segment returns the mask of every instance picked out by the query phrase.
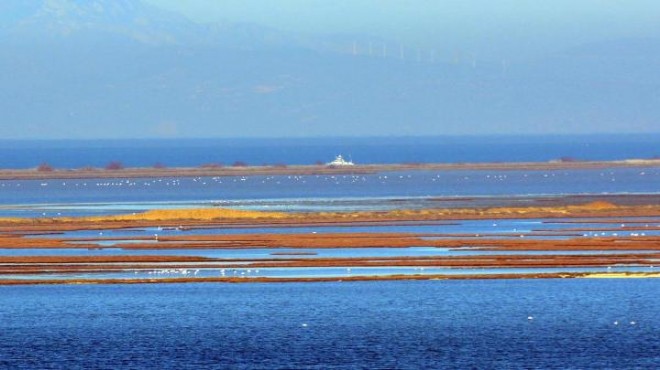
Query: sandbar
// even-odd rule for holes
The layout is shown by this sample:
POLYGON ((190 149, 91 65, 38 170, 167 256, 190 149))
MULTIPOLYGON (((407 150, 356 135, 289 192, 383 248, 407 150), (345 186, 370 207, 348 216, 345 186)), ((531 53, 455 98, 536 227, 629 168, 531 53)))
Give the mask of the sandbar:
POLYGON ((0 169, 0 180, 34 180, 57 179, 108 178, 143 178, 166 177, 197 177, 267 175, 311 175, 334 174, 363 174, 394 171, 437 170, 553 170, 616 168, 654 167, 660 166, 660 159, 629 159, 612 161, 558 161, 536 162, 492 162, 470 163, 430 163, 408 164, 366 164, 350 166, 302 165, 290 165, 223 167, 179 167, 165 168, 137 167, 112 170, 97 168, 71 169, 54 169, 47 171, 39 171, 35 169, 0 169))

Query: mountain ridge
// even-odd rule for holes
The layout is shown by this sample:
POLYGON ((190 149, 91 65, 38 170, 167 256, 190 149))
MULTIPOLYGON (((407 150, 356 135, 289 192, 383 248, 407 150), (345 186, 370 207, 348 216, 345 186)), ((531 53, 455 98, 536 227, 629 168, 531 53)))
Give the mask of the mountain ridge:
MULTIPOLYGON (((0 5, 11 17, 0 32, 5 38, 0 49, 0 109, 3 113, 0 135, 5 138, 80 138, 280 136, 461 134, 496 133, 587 133, 581 122, 598 122, 603 132, 652 132, 660 115, 660 79, 652 63, 633 52, 609 58, 606 44, 553 55, 533 61, 481 61, 421 58, 415 55, 384 55, 348 41, 364 36, 324 37, 292 34, 252 24, 199 24, 136 0, 32 0, 24 1, 8 0, 0 5)), ((645 49, 650 42, 640 42, 638 46, 645 49)))

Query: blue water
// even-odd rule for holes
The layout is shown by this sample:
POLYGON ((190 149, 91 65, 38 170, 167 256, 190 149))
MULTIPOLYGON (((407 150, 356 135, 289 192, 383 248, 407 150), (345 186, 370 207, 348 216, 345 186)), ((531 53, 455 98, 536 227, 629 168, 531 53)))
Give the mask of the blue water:
POLYGON ((307 248, 286 249, 282 248, 274 249, 257 248, 251 249, 123 249, 117 248, 89 249, 64 249, 54 248, 40 249, 36 248, 26 249, 4 249, 0 247, 0 256, 132 256, 136 255, 177 256, 194 256, 212 258, 235 259, 296 259, 364 257, 397 257, 446 256, 497 255, 611 255, 636 253, 657 253, 652 250, 615 250, 601 251, 579 250, 545 251, 490 251, 468 248, 455 249, 430 247, 380 248, 323 248, 319 249, 307 248))
MULTIPOLYGON (((564 279, 556 280, 440 281, 347 283, 103 285, 0 287, 0 368, 17 369, 50 368, 261 368, 265 369, 290 368, 322 369, 345 368, 574 368, 579 369, 658 368, 660 364, 660 287, 658 279, 564 279)), ((0 181, 0 216, 47 217, 135 212, 157 208, 213 206, 284 211, 300 211, 415 208, 463 206, 461 197, 483 197, 474 204, 489 205, 498 195, 525 204, 525 195, 660 193, 660 169, 656 167, 565 171, 418 171, 338 176, 261 176, 213 178, 99 179, 30 181, 0 181)), ((197 166, 204 163, 303 164, 328 161, 341 153, 359 163, 545 161, 567 156, 590 161, 656 157, 660 135, 609 136, 429 138, 136 141, 62 141, 36 142, 0 141, 0 168, 32 168, 43 162, 62 168, 100 167, 117 160, 128 166, 197 166)), ((473 269, 421 268, 414 267, 314 268, 227 269, 227 276, 349 276, 378 274, 483 273, 577 271, 656 271, 650 266, 628 266, 540 269, 473 269)), ((218 250, 30 250, 0 250, 0 255, 197 255, 225 258, 272 258, 271 252, 293 251, 289 249, 218 250)), ((545 224, 513 220, 509 221, 469 221, 453 226, 398 226, 389 230, 482 233, 505 232, 527 233, 538 228, 555 230, 583 226, 578 224, 545 224)), ((302 258, 337 256, 417 256, 491 253, 427 248, 299 249, 319 254, 302 258)), ((7 275, 2 278, 151 277, 182 277, 182 271, 162 273, 163 267, 145 264, 142 270, 101 273, 7 275)), ((374 231, 380 228, 364 226, 355 228, 245 229, 190 230, 185 232, 255 232, 374 231)), ((108 235, 183 234, 177 231, 147 229, 140 231, 103 231, 108 235)), ((217 268, 200 270, 198 276, 221 276, 222 263, 217 268)))
MULTIPOLYGON (((548 238, 567 237, 562 235, 568 233, 570 237, 593 236, 595 232, 600 236, 629 236, 643 232, 645 236, 660 235, 660 230, 649 229, 649 226, 658 226, 659 219, 649 223, 647 218, 642 218, 646 223, 634 223, 641 218, 629 217, 631 218, 617 218, 615 223, 603 223, 603 218, 599 224, 584 220, 572 219, 570 223, 563 223, 556 219, 514 219, 492 220, 459 220, 452 222, 410 222, 396 225, 382 224, 372 224, 336 226, 332 224, 313 226, 284 226, 266 227, 254 225, 244 225, 247 227, 236 227, 228 226, 195 228, 186 230, 159 227, 118 229, 65 231, 51 234, 27 236, 38 238, 61 238, 65 239, 88 238, 111 238, 108 240, 100 240, 99 245, 112 246, 117 244, 155 242, 154 236, 165 237, 171 236, 208 235, 273 234, 347 233, 405 233, 424 234, 431 239, 441 239, 447 234, 514 237, 518 236, 548 238), (589 228, 596 231, 583 232, 565 231, 577 228, 589 228), (620 229, 622 222, 630 222, 626 230, 620 229), (135 239, 139 237, 147 237, 151 240, 135 239), (550 236, 553 232, 557 236, 550 236), (598 230, 602 228, 610 229, 598 230)), ((92 243, 90 240, 83 243, 92 243)), ((0 239, 0 247, 3 246, 0 239)))
POLYGON ((219 368, 301 368, 331 369, 452 368, 653 369, 660 365, 660 286, 657 280, 562 280, 447 281, 344 283, 232 284, 55 286, 0 287, 0 367, 15 369, 50 368, 219 368))
POLYGON ((657 144, 660 140, 660 135, 594 135, 572 136, 534 136, 408 137, 370 138, 248 139, 151 140, 41 141, 0 141, 0 168, 34 168, 44 161, 57 168, 103 167, 111 161, 118 161, 127 166, 150 166, 159 163, 169 166, 197 166, 208 163, 222 163, 229 166, 236 161, 242 161, 252 165, 271 164, 313 164, 318 161, 326 162, 341 153, 359 163, 448 162, 496 162, 545 161, 566 157, 587 160, 610 160, 636 158, 649 158, 660 155, 657 144))
MULTIPOLYGON (((358 199, 390 198, 395 197, 492 196, 626 193, 658 193, 660 186, 660 167, 645 168, 619 168, 588 170, 525 171, 411 171, 358 175, 265 176, 143 179, 109 179, 0 181, 0 204, 78 203, 139 202, 203 202, 239 208, 274 210, 305 210, 305 202, 325 200, 325 206, 332 206, 331 198, 344 202, 352 200, 355 208, 358 199), (280 206, 271 206, 274 200, 287 200, 287 204, 274 202, 280 206), (258 200, 265 203, 249 203, 258 200)), ((137 209, 129 205, 127 211, 137 209)), ((121 203, 115 207, 121 209, 121 203)))

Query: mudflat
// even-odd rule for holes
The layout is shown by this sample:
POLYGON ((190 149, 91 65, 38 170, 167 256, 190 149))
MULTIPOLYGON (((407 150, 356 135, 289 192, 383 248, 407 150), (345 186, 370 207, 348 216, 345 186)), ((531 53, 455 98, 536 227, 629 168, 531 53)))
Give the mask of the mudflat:
POLYGON ((6 250, 33 250, 31 255, 3 256, 0 260, 0 284, 37 284, 213 282, 360 281, 382 280, 610 277, 659 277, 656 271, 619 271, 620 266, 651 269, 660 259, 660 237, 655 233, 660 227, 660 206, 655 198, 644 198, 652 204, 627 201, 618 194, 619 205, 609 201, 590 198, 588 203, 576 203, 575 197, 557 198, 549 205, 478 208, 446 208, 380 211, 338 212, 265 212, 218 208, 153 210, 136 214, 83 217, 25 218, 0 218, 0 242, 6 250), (508 220, 537 220, 538 226, 525 232, 505 231, 483 233, 354 231, 353 226, 382 227, 440 225, 457 225, 467 220, 508 220), (450 251, 454 254, 414 256, 404 255, 359 257, 349 252, 366 249, 422 248, 450 251), (271 257, 215 257, 195 255, 194 253, 224 250, 268 250, 271 257), (331 269, 346 271, 345 276, 304 276, 295 271, 331 269), (103 236, 103 231, 156 230, 153 235, 103 236), (39 255, 49 250, 77 250, 78 255, 39 255), (391 269, 386 272, 372 274, 354 273, 352 269, 374 269, 391 269), (86 253, 107 249, 120 250, 114 255, 90 255, 86 253), (315 251, 340 250, 346 255, 327 257, 315 251), (67 233, 98 231, 98 236, 73 236, 67 233), (318 232, 293 232, 299 227, 316 227, 318 232), (289 276, 269 276, 268 271, 288 271, 289 276), (327 227, 343 226, 345 231, 323 231, 327 227), (241 233, 225 233, 217 231, 242 229, 241 233), (159 236, 157 230, 177 231, 159 236), (404 274, 396 272, 401 268, 411 270, 404 274), (276 233, 262 230, 285 229, 276 233), (461 270, 460 274, 441 272, 461 270), (184 252, 171 256, 168 251, 184 252), (556 272, 565 267, 567 272, 556 272))
POLYGON ((207 167, 137 168, 108 169, 96 168, 68 169, 51 169, 39 171, 38 169, 0 169, 0 180, 27 180, 101 178, 144 178, 167 177, 197 177, 265 175, 310 175, 333 174, 363 174, 393 171, 436 170, 545 170, 580 169, 653 167, 660 166, 660 159, 629 159, 613 161, 559 161, 537 162, 493 162, 471 163, 437 163, 393 164, 371 164, 348 166, 302 165, 207 167))

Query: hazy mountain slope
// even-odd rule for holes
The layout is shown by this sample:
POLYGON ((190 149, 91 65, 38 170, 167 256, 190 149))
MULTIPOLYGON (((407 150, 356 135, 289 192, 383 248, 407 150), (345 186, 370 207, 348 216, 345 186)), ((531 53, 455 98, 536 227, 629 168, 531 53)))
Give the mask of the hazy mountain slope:
POLYGON ((655 71, 657 54, 639 56, 653 40, 641 43, 628 42, 625 50, 608 54, 608 43, 593 45, 525 63, 424 61, 365 55, 330 47, 327 39, 291 35, 254 25, 201 25, 134 0, 47 0, 9 1, 1 5, 0 91, 1 137, 58 137, 235 136, 431 134, 514 132, 581 132, 584 121, 598 121, 603 131, 657 131, 660 108, 660 78, 655 71))

